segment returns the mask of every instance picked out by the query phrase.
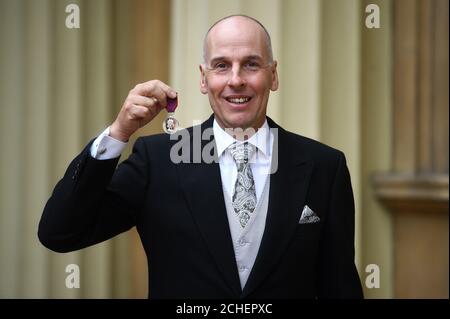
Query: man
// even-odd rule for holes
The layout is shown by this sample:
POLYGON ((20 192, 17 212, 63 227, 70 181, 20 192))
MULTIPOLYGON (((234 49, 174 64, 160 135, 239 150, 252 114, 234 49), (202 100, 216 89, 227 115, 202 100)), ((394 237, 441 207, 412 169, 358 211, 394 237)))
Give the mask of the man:
POLYGON ((349 173, 342 153, 317 142, 285 131, 265 115, 270 92, 278 89, 277 62, 273 60, 269 34, 259 22, 249 17, 240 15, 223 18, 210 28, 204 41, 204 62, 200 67, 200 89, 203 94, 207 94, 214 114, 200 126, 182 130, 181 139, 162 134, 137 139, 132 155, 115 170, 121 150, 134 132, 151 121, 166 105, 168 98, 176 98, 176 91, 158 80, 137 85, 129 94, 114 123, 83 151, 70 165, 64 177, 57 185, 45 208, 39 227, 39 238, 46 247, 59 252, 73 251, 98 243, 136 226, 148 258, 149 268, 149 296, 156 298, 361 298, 362 290, 354 262, 354 205, 349 173), (181 152, 188 152, 186 161, 174 160, 181 152), (195 148, 196 142, 201 144, 200 159, 195 148), (208 144, 214 147, 205 152, 208 144))

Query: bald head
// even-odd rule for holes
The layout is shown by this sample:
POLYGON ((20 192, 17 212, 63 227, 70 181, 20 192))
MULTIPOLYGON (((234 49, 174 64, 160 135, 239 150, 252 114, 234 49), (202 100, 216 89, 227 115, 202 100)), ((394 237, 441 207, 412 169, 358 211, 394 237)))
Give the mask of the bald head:
POLYGON ((207 63, 209 57, 210 41, 210 37, 213 36, 217 32, 221 32, 221 29, 248 25, 253 25, 260 33, 259 35, 263 38, 264 44, 265 49, 269 63, 273 62, 273 56, 270 36, 266 28, 257 20, 251 17, 244 15, 232 15, 223 18, 214 23, 209 29, 206 34, 204 39, 203 48, 203 55, 204 63, 207 63))

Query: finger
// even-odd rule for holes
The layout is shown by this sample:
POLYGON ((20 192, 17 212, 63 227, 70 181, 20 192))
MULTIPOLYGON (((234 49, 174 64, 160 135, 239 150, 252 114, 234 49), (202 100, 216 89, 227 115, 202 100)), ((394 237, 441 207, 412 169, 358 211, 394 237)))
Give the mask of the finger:
POLYGON ((133 105, 129 112, 129 118, 133 120, 137 120, 140 122, 140 126, 147 124, 150 120, 154 118, 161 110, 162 108, 159 107, 155 108, 150 108, 145 106, 139 105, 133 105))
MULTIPOLYGON (((177 96, 177 92, 172 88, 165 83, 161 81, 157 80, 155 80, 157 86, 165 92, 166 96, 171 97, 169 98, 174 98, 177 96)), ((145 82, 148 83, 153 81, 148 81, 150 82, 145 82)))
POLYGON ((152 107, 159 103, 157 99, 153 97, 149 97, 138 95, 131 95, 129 98, 130 103, 137 105, 140 105, 148 107, 152 107))
POLYGON ((162 82, 158 80, 153 80, 138 85, 134 88, 139 92, 140 95, 150 96, 154 96, 155 91, 157 91, 162 90, 166 96, 168 96, 171 98, 175 98, 177 95, 176 91, 163 82, 162 82))
MULTIPOLYGON (((145 107, 150 111, 150 115, 155 116, 163 109, 166 108, 159 103, 160 102, 156 102, 151 106, 139 105, 135 105, 141 107, 145 107)), ((156 98, 152 98, 155 99, 156 101, 156 98)))
POLYGON ((164 107, 168 106, 167 105, 167 95, 165 91, 161 88, 160 87, 156 87, 153 91, 152 95, 151 97, 156 99, 158 103, 164 107))
POLYGON ((129 114, 130 118, 134 120, 137 119, 142 119, 148 117, 150 114, 151 116, 151 111, 148 107, 140 105, 137 105, 133 104, 129 110, 129 114))

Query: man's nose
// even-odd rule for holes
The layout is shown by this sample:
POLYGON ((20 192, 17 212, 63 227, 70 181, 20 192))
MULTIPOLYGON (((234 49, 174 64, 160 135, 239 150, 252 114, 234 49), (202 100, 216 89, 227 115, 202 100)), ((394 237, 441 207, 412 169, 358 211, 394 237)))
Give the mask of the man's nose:
POLYGON ((228 82, 228 85, 234 87, 240 87, 244 86, 246 82, 245 81, 244 77, 242 75, 242 69, 239 67, 241 66, 234 66, 231 71, 230 74, 228 82))

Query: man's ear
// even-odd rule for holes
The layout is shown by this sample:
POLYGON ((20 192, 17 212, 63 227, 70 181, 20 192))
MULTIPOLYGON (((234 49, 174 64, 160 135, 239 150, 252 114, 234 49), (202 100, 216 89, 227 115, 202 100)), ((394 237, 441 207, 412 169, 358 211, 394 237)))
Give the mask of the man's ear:
POLYGON ((272 76, 271 90, 274 91, 278 90, 279 82, 277 70, 277 61, 273 61, 273 64, 271 68, 272 76))
POLYGON ((200 89, 201 93, 206 94, 207 94, 208 90, 207 87, 207 83, 205 71, 204 65, 200 64, 199 66, 201 78, 200 79, 200 89))

